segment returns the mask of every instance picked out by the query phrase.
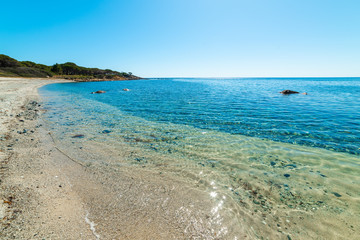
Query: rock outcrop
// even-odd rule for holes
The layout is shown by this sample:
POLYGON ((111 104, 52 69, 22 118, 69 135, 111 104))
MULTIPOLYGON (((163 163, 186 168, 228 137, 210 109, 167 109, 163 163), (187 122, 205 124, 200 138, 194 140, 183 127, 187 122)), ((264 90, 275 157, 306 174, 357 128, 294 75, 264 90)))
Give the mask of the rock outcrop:
POLYGON ((91 92, 91 94, 97 94, 106 93, 106 91, 98 90, 99 91, 91 92))
POLYGON ((289 90, 284 90, 279 93, 284 94, 286 95, 289 94, 297 94, 300 92, 289 90))

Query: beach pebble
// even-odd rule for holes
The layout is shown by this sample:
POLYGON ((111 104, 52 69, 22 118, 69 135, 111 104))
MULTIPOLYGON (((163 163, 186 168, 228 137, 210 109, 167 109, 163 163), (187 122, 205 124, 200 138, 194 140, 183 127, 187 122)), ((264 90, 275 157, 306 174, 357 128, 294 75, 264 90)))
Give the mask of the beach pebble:
POLYGON ((21 130, 23 131, 17 131, 18 134, 23 134, 27 133, 28 130, 26 129, 21 130))

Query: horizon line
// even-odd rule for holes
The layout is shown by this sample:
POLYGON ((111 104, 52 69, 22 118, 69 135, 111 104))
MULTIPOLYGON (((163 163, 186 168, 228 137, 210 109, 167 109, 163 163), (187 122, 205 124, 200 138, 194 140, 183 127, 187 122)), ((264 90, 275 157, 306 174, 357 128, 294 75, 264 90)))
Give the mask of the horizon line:
POLYGON ((308 76, 304 77, 298 77, 291 76, 287 77, 142 77, 142 79, 195 79, 193 78, 202 79, 247 79, 272 78, 278 79, 287 78, 294 78, 298 79, 309 78, 309 79, 314 78, 360 78, 360 76, 356 76, 348 77, 343 76, 329 77, 325 76, 317 77, 308 76))

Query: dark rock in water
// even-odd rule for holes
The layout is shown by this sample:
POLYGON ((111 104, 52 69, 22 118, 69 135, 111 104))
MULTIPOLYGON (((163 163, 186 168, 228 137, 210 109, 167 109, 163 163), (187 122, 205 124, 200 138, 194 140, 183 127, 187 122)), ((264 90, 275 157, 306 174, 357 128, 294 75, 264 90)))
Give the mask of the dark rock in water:
POLYGON ((337 197, 341 197, 342 195, 336 192, 331 192, 337 197))
POLYGON ((100 90, 93 92, 90 93, 93 94, 97 94, 106 93, 106 91, 100 90))
POLYGON ((284 90, 279 93, 284 94, 286 95, 289 94, 297 94, 300 92, 289 90, 284 90))
POLYGON ((276 164, 277 163, 273 161, 271 162, 270 163, 271 166, 275 166, 276 164))
POLYGON ((284 174, 285 177, 288 178, 290 177, 290 174, 284 174))
POLYGON ((82 134, 78 134, 71 137, 74 138, 83 138, 86 136, 82 134))
POLYGON ((107 134, 113 132, 110 130, 103 130, 102 133, 107 134))
POLYGON ((212 160, 207 161, 208 165, 209 163, 212 168, 216 167, 216 164, 219 162, 212 160))

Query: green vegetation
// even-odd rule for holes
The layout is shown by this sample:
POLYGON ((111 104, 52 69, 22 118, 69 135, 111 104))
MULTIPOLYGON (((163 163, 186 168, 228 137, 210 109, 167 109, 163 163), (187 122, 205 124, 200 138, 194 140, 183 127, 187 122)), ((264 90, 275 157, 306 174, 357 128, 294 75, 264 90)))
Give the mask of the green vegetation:
POLYGON ((71 79, 79 81, 96 80, 120 80, 135 79, 139 79, 139 77, 135 76, 130 72, 129 73, 123 72, 119 72, 108 69, 88 68, 79 66, 74 63, 69 62, 62 64, 57 63, 52 66, 42 65, 44 64, 39 64, 29 61, 18 61, 6 55, 0 54, 0 77, 41 77, 39 78, 53 77, 71 79))

